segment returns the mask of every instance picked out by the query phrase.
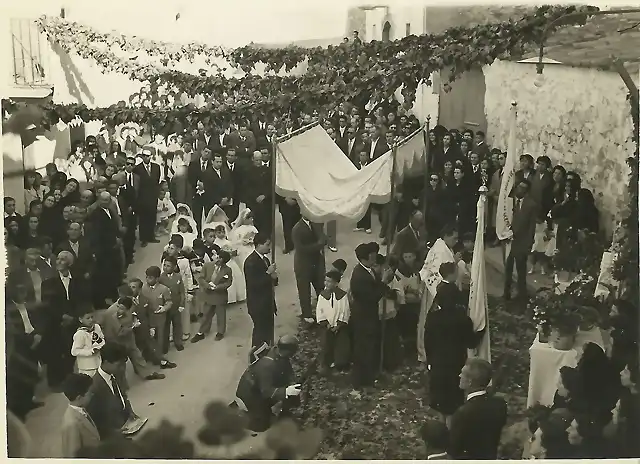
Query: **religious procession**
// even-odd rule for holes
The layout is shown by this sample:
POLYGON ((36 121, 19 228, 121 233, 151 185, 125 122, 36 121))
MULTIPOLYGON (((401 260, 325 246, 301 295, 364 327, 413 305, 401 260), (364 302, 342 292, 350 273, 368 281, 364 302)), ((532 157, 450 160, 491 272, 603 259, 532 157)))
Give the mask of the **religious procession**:
MULTIPOLYGON (((430 7, 420 7, 429 29, 396 31, 396 22, 413 12, 388 7, 379 26, 370 8, 352 8, 338 38, 328 44, 271 46, 247 35, 233 39, 244 45, 220 46, 225 37, 197 35, 199 15, 172 0, 177 12, 162 20, 180 41, 166 41, 162 29, 115 32, 104 26, 120 7, 101 16, 75 5, 28 20, 8 19, 12 29, 31 28, 41 48, 60 56, 60 68, 42 68, 34 56, 15 73, 15 87, 30 85, 32 96, 2 95, 2 122, 6 276, 5 289, 7 437, 9 457, 129 459, 572 459, 638 458, 638 398, 638 58, 595 32, 640 22, 640 10, 602 10, 592 6, 452 7, 449 20, 430 7), (582 41, 605 49, 608 69, 590 53, 591 67, 562 57, 567 45, 582 41), (584 85, 600 96, 584 99, 584 85)), ((624 40, 640 47, 640 33, 631 30, 624 40)))

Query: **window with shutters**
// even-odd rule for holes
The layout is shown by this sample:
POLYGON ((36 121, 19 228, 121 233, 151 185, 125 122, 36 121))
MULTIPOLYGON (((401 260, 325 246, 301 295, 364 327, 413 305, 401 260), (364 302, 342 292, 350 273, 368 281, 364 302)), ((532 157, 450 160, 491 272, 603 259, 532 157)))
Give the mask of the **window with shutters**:
POLYGON ((18 86, 45 86, 49 84, 46 74, 45 69, 42 50, 46 40, 40 33, 35 22, 31 19, 12 19, 10 21, 10 30, 12 43, 13 65, 12 73, 13 75, 13 83, 18 86))

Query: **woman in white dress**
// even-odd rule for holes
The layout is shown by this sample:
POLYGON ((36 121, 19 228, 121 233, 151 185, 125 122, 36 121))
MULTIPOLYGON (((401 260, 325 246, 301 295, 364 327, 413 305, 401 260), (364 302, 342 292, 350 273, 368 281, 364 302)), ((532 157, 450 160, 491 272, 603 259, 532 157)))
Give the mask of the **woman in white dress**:
POLYGON ((192 212, 189 206, 183 203, 178 203, 176 208, 177 214, 176 218, 171 227, 171 235, 182 235, 184 242, 184 247, 188 248, 192 248, 193 241, 197 238, 197 225, 192 212))
POLYGON ((246 300, 246 284, 243 272, 234 258, 237 256, 237 250, 233 243, 228 238, 227 232, 228 226, 227 224, 221 222, 216 224, 209 224, 213 227, 216 237, 213 243, 221 248, 220 249, 231 253, 232 259, 226 264, 231 268, 233 280, 231 286, 227 289, 228 297, 227 303, 230 304, 246 300))
POLYGON ((233 258, 238 264, 240 269, 244 270, 244 260, 255 250, 253 240, 258 231, 253 223, 253 214, 249 208, 246 208, 241 211, 236 221, 234 221, 231 232, 228 236, 233 245, 237 251, 237 256, 233 258))

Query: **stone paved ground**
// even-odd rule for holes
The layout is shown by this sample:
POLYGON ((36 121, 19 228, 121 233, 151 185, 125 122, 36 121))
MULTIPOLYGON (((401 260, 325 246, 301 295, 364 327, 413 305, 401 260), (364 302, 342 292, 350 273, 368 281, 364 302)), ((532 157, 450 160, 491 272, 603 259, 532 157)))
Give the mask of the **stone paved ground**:
MULTIPOLYGON (((170 351, 169 358, 179 364, 177 369, 163 371, 167 376, 165 380, 144 381, 135 376, 130 366, 128 372, 131 388, 129 394, 133 407, 140 416, 148 417, 151 428, 165 418, 185 426, 187 436, 195 437, 203 421, 202 412, 205 405, 215 399, 229 401, 233 398, 238 380, 245 368, 250 342, 251 322, 246 311, 246 305, 242 303, 231 307, 228 312, 228 326, 226 339, 216 342, 212 337, 194 345, 188 344, 183 352, 170 351)), ((49 394, 41 387, 40 395, 46 400, 45 406, 32 412, 27 419, 27 426, 37 445, 35 457, 60 457, 60 438, 57 427, 66 406, 66 400, 62 394, 49 394)), ((276 321, 276 335, 296 332, 299 312, 292 266, 292 255, 281 255, 282 239, 279 217, 277 221, 278 232, 276 261, 280 275, 280 284, 277 293, 279 311, 276 321)), ((327 252, 327 263, 340 257, 347 261, 350 270, 356 262, 353 250, 360 242, 377 240, 377 235, 352 232, 353 224, 347 222, 338 224, 338 253, 327 252)), ((129 276, 143 276, 145 268, 158 263, 163 244, 152 244, 136 252, 136 260, 129 269, 129 276)), ((489 294, 500 295, 502 286, 502 267, 499 249, 489 249, 486 254, 489 289, 489 294)))

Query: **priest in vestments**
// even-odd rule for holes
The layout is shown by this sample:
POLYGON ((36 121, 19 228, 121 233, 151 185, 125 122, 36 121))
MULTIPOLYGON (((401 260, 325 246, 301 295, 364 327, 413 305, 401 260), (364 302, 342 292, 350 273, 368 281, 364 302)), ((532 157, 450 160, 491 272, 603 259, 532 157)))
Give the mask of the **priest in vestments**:
POLYGON ((417 330, 418 359, 421 363, 426 361, 426 357, 424 343, 425 323, 427 314, 433 303, 438 291, 438 285, 442 282, 442 277, 439 272, 441 264, 447 262, 455 262, 453 250, 454 245, 458 242, 458 231, 452 226, 448 225, 443 228, 439 239, 434 244, 428 253, 420 273, 421 280, 426 283, 426 291, 423 293, 417 330))

